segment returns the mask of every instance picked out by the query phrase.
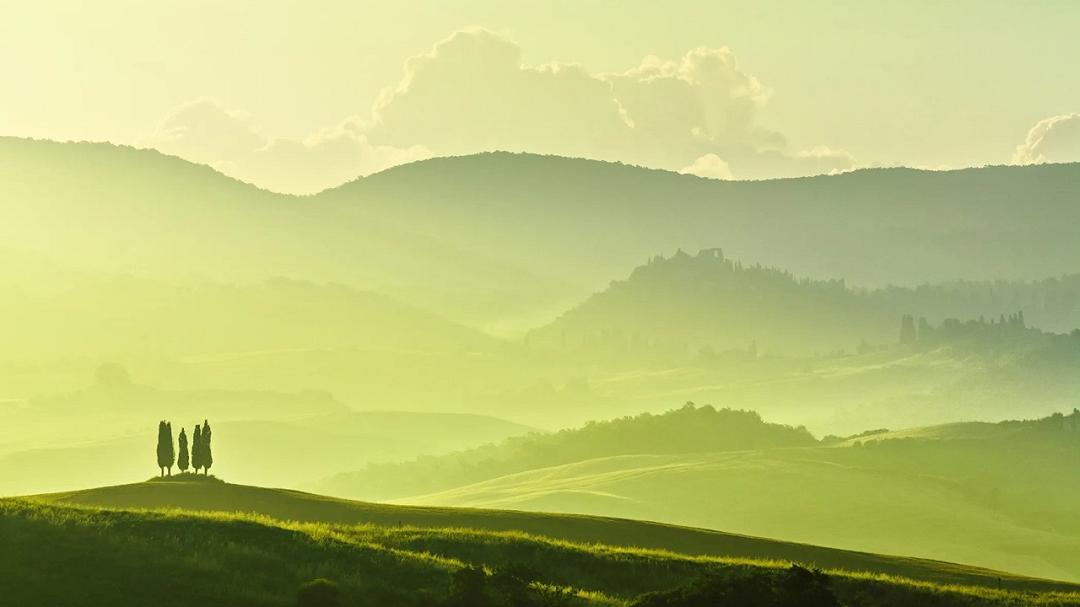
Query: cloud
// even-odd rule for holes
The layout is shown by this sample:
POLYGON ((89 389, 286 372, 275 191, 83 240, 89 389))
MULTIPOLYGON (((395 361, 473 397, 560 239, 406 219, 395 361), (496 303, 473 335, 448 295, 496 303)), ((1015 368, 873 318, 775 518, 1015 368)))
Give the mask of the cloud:
POLYGON ((683 174, 698 175, 696 176, 725 180, 729 180, 733 178, 730 168, 725 161, 715 154, 710 153, 698 158, 691 164, 682 168, 679 172, 683 174))
POLYGON ((843 149, 833 149, 827 146, 820 145, 807 150, 800 151, 795 154, 789 172, 794 176, 804 176, 822 174, 835 174, 854 169, 856 161, 853 155, 843 149))
POLYGON ((228 111, 209 98, 199 98, 186 103, 169 112, 159 124, 154 132, 141 142, 167 153, 212 166, 219 169, 236 168, 232 165, 237 159, 265 145, 267 141, 245 112, 228 111))
POLYGON ((552 64, 528 68, 521 64, 521 49, 511 41, 483 29, 463 30, 436 44, 431 52, 408 60, 403 80, 393 89, 386 90, 375 104, 370 138, 393 146, 424 145, 439 154, 458 154, 497 149, 543 153, 584 155, 616 160, 626 148, 629 125, 611 91, 610 84, 590 74, 578 65, 552 64))
POLYGON ((196 162, 206 163, 225 173, 272 190, 308 194, 394 165, 438 155, 464 154, 495 150, 521 151, 617 161, 726 179, 756 179, 838 172, 855 167, 855 159, 846 151, 820 146, 804 151, 789 151, 785 136, 761 124, 761 116, 773 92, 740 66, 731 49, 699 47, 670 62, 651 55, 623 72, 594 73, 577 64, 553 63, 535 66, 523 65, 521 48, 509 39, 484 29, 472 28, 454 33, 425 53, 407 60, 401 82, 384 90, 371 109, 369 120, 352 117, 301 140, 270 137, 244 112, 230 110, 209 99, 198 99, 171 111, 142 143, 196 162))
POLYGON ((855 159, 841 149, 789 154, 784 136, 759 124, 759 117, 772 92, 740 67, 731 49, 698 47, 674 62, 647 56, 638 66, 618 73, 592 73, 577 64, 523 65, 517 43, 489 31, 476 28, 460 31, 435 45, 430 52, 408 60, 401 83, 385 91, 374 106, 369 139, 394 146, 423 145, 437 154, 458 154, 499 149, 588 157, 679 170, 712 153, 725 160, 735 176, 756 178, 807 174, 819 169, 823 172, 853 168, 855 159))
POLYGON ((169 113, 154 132, 140 140, 139 144, 195 162, 206 164, 230 176, 278 192, 301 194, 313 193, 392 166, 429 157, 432 152, 421 146, 410 146, 406 148, 369 144, 363 123, 354 116, 335 126, 323 129, 302 140, 269 137, 256 126, 245 112, 226 109, 212 99, 202 98, 185 104, 169 113))
POLYGON ((1013 157, 1013 164, 1030 164, 1080 161, 1080 112, 1047 118, 1040 121, 1030 129, 1024 143, 1017 147, 1013 157))

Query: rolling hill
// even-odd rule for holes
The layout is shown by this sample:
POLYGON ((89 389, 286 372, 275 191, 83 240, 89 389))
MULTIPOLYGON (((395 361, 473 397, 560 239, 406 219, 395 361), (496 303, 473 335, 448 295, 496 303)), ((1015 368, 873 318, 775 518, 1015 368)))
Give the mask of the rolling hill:
MULTIPOLYGON (((789 445, 749 449, 736 445, 704 451, 692 444, 677 443, 662 451, 628 441, 620 448, 578 459, 560 457, 558 435, 549 443, 545 465, 537 455, 541 448, 525 449, 516 444, 421 460, 409 464, 369 466, 367 470, 333 479, 322 488, 355 496, 384 496, 395 487, 400 492, 396 503, 568 512, 647 519, 875 552, 896 553, 965 562, 1041 576, 1075 580, 1080 566, 1080 530, 1071 514, 1080 504, 1080 494, 1071 479, 1080 460, 1080 413, 1034 421, 993 424, 960 424, 896 434, 875 433, 842 442, 835 438, 816 446, 789 445), (432 492, 416 491, 426 481, 432 492), (456 479, 461 485, 445 489, 456 479)), ((694 411, 688 408, 672 415, 690 420, 694 411)), ((587 429, 575 431, 582 440, 590 435, 587 429)), ((647 418, 622 423, 641 426, 647 418)))
POLYGON ((529 343, 619 362, 681 362, 704 351, 720 352, 749 347, 768 353, 808 355, 893 344, 900 338, 900 319, 906 314, 931 327, 948 319, 985 317, 995 320, 1020 313, 1034 326, 1064 327, 1065 333, 1080 325, 1080 274, 1034 282, 958 282, 916 287, 852 288, 843 280, 800 279, 781 269, 747 265, 725 257, 720 249, 706 249, 692 256, 680 250, 671 257, 658 256, 561 315, 556 321, 528 333, 529 343))
POLYGON ((596 161, 502 153, 435 159, 398 167, 310 197, 298 198, 268 193, 232 180, 208 169, 150 151, 87 143, 60 143, 7 138, 0 140, 0 239, 11 249, 44 255, 75 266, 161 279, 196 276, 247 283, 276 276, 345 284, 398 296, 419 307, 479 326, 533 326, 656 252, 723 246, 734 255, 816 278, 842 277, 857 285, 912 284, 955 280, 1040 279, 1076 271, 1080 253, 1069 229, 1080 217, 1072 199, 1080 177, 1080 165, 997 167, 946 172, 878 168, 834 176, 755 182, 725 182, 596 161))
POLYGON ((542 267, 571 271, 599 285, 646 256, 681 247, 689 251, 721 245, 739 257, 785 268, 800 276, 841 277, 860 285, 911 284, 962 279, 1039 278, 1076 271, 1076 248, 1067 242, 1061 221, 1075 221, 1077 211, 1070 197, 1080 180, 1080 165, 997 167, 945 172, 893 169, 864 170, 840 175, 755 182, 725 182, 602 162, 518 154, 495 153, 464 157, 435 159, 394 168, 323 193, 319 198, 339 204, 357 204, 379 217, 440 233, 448 240, 502 251, 542 267))
MULTIPOLYGON (((75 505, 127 509, 179 509, 186 511, 258 513, 277 521, 339 525, 362 525, 353 531, 388 547, 424 551, 468 562, 484 561, 490 551, 504 559, 514 559, 514 551, 499 544, 536 542, 528 566, 544 567, 549 551, 573 553, 581 546, 605 546, 659 550, 680 562, 688 556, 705 557, 694 561, 708 568, 709 557, 813 563, 821 568, 894 575, 928 582, 1045 591, 1076 591, 1076 585, 1016 576, 988 570, 940 562, 846 551, 722 533, 714 531, 611 518, 501 511, 399 506, 346 501, 310 494, 205 481, 178 480, 144 483, 41 496, 34 500, 55 506, 75 505)), ((606 559, 635 561, 634 555, 593 548, 606 559)), ((584 572, 593 568, 568 562, 566 566, 584 572)), ((586 585, 567 581, 578 588, 591 589, 586 585)), ((629 586, 618 589, 627 593, 629 586)))
POLYGON ((485 445, 439 458, 420 458, 414 461, 370 464, 362 471, 330 477, 317 486, 322 492, 374 500, 393 499, 448 489, 509 474, 600 457, 646 453, 660 454, 691 453, 778 447, 812 446, 817 442, 805 429, 766 423, 755 413, 688 404, 683 407, 660 415, 644 414, 603 422, 592 422, 582 427, 549 434, 533 434, 511 438, 500 444, 485 445))
POLYGON ((207 167, 151 151, 98 143, 63 143, 0 137, 0 242, 20 255, 33 254, 78 270, 174 282, 194 279, 233 283, 255 283, 276 277, 338 283, 384 293, 408 295, 410 302, 435 312, 463 308, 458 302, 468 294, 470 305, 491 306, 491 302, 522 301, 545 292, 566 293, 566 285, 549 275, 532 273, 502 257, 443 243, 437 236, 391 226, 365 214, 320 203, 317 199, 278 195, 228 178, 207 167))

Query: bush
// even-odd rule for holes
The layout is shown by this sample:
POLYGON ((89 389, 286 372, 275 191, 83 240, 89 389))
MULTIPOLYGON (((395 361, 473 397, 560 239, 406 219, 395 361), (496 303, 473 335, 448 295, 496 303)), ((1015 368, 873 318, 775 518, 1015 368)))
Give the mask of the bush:
POLYGON ((339 593, 337 584, 329 580, 320 578, 312 580, 301 585, 297 594, 297 603, 299 607, 337 607, 339 593))
POLYGON ((719 572, 675 590, 650 593, 641 596, 633 603, 633 607, 703 607, 717 605, 737 605, 741 607, 840 607, 839 603, 832 591, 829 577, 822 572, 793 565, 788 569, 777 573, 746 569, 736 569, 719 572))

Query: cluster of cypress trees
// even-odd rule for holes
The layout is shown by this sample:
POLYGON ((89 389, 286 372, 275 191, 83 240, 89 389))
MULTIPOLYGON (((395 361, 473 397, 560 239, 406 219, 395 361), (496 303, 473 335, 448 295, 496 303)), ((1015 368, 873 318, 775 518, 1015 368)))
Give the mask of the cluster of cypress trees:
POLYGON ((201 468, 206 475, 213 463, 213 456, 211 446, 212 431, 209 423, 205 419, 201 427, 198 423, 194 429, 189 453, 189 442, 183 427, 178 437, 179 453, 178 457, 173 445, 171 422, 161 420, 159 426, 157 448, 157 461, 161 476, 171 475, 173 465, 177 466, 182 474, 190 468, 197 474, 201 468))

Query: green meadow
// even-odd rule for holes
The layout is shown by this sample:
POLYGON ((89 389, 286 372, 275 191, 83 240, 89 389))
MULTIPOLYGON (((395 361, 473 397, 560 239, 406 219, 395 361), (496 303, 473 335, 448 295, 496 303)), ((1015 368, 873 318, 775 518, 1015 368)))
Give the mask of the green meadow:
MULTIPOLYGON (((1080 605, 1080 587, 941 562, 836 550, 620 519, 483 510, 405 507, 352 502, 287 491, 230 485, 211 478, 176 479, 22 499, 5 499, 0 506, 4 563, 3 596, 15 604, 30 602, 77 605, 161 603, 175 606, 204 601, 243 605, 288 605, 303 582, 319 577, 336 580, 346 604, 434 605, 453 600, 453 575, 464 567, 480 567, 493 585, 504 571, 527 571, 536 604, 633 605, 648 593, 670 590, 716 576, 779 576, 795 562, 824 571, 831 592, 846 605, 1080 605)), ((493 605, 502 599, 497 583, 488 590, 493 605)))

